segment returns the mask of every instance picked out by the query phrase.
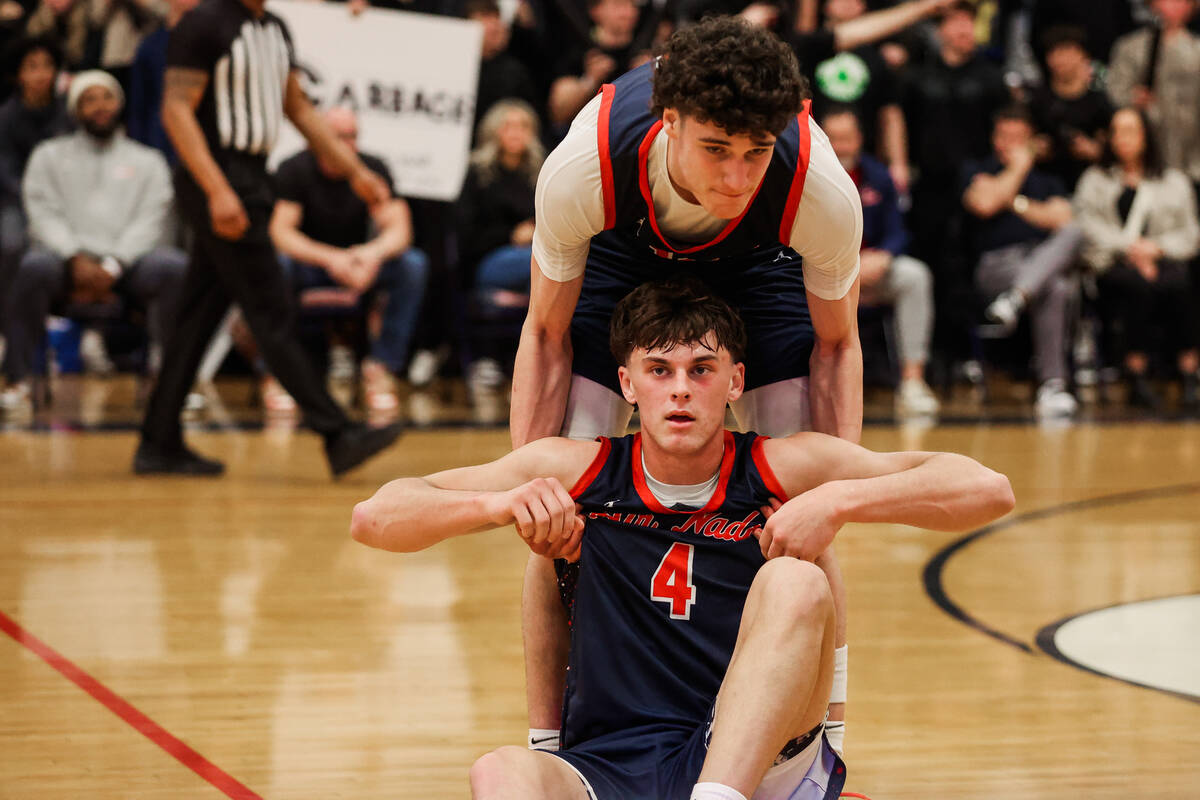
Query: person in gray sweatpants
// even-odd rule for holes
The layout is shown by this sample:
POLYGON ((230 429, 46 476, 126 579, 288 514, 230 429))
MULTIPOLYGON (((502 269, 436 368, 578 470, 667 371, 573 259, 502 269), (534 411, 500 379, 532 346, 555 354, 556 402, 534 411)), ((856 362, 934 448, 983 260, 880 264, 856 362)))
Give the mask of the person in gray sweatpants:
POLYGON ((152 341, 162 342, 162 326, 180 287, 186 266, 184 252, 164 245, 173 196, 167 165, 161 153, 126 138, 118 126, 123 94, 115 78, 99 70, 80 73, 72 83, 67 107, 81 125, 78 131, 46 140, 33 151, 23 178, 22 192, 32 245, 21 258, 8 291, 3 326, 7 344, 4 372, 9 386, 0 397, 0 408, 18 411, 30 397, 28 377, 37 348, 44 336, 47 313, 63 313, 76 306, 107 302, 119 296, 146 309, 152 341))
POLYGON ((1069 274, 1082 246, 1082 232, 1073 222, 1071 201, 1059 178, 1035 169, 1033 146, 1034 129, 1028 110, 1014 105, 995 116, 992 140, 994 152, 989 158, 965 165, 963 203, 972 218, 972 245, 979 258, 974 280, 982 296, 990 301, 985 314, 1002 331, 1011 331, 1027 308, 1032 322, 1035 367, 1040 380, 1035 409, 1042 416, 1071 416, 1078 406, 1067 385, 1067 339, 1069 315, 1077 291, 1069 274))

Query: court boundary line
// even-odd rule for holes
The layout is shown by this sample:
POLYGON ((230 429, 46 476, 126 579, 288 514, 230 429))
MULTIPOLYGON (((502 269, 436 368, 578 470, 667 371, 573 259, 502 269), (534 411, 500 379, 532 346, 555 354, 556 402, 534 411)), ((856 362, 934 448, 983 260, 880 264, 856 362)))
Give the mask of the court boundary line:
POLYGON ((0 611, 0 630, 31 652, 146 738, 233 800, 262 800, 261 796, 252 791, 153 720, 111 689, 31 633, 5 612, 0 611))
POLYGON ((991 638, 1031 655, 1037 652, 1033 646, 987 624, 950 598, 942 579, 947 564, 951 558, 971 544, 989 535, 1033 521, 1092 509, 1176 496, 1200 493, 1200 483, 1193 482, 1118 493, 1055 505, 1017 515, 973 532, 946 545, 927 562, 922 573, 924 589, 929 598, 945 613, 969 627, 991 638))
POLYGON ((1056 634, 1061 627, 1078 618, 1103 611, 1136 604, 1183 597, 1194 597, 1195 593, 1169 595, 1116 603, 1078 612, 1042 627, 1036 635, 1037 645, 1045 654, 1063 663, 1092 674, 1122 682, 1135 687, 1157 691, 1187 701, 1200 704, 1200 695, 1161 687, 1129 679, 1089 666, 1070 657, 1059 649, 1055 640, 1056 634))

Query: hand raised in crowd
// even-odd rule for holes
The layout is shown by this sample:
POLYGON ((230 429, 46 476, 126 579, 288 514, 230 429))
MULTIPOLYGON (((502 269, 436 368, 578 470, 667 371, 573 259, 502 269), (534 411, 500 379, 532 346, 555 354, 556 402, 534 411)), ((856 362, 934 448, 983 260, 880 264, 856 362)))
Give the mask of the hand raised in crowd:
POLYGON ((249 226, 249 219, 240 198, 229 188, 212 193, 208 198, 209 206, 209 213, 213 230, 216 235, 227 240, 236 241, 244 235, 249 226))
POLYGON ((531 244, 533 240, 534 230, 534 220, 524 220, 513 228, 510 238, 511 244, 518 246, 523 246, 531 244))
POLYGON ((584 59, 584 78, 596 85, 600 85, 618 66, 615 60, 601 51, 594 49, 588 51, 584 59))
POLYGON ((369 208, 373 208, 391 199, 391 192, 387 182, 364 165, 351 174, 349 183, 354 192, 369 208))
POLYGON ((1080 133, 1076 133, 1070 140, 1070 147, 1072 155, 1077 158, 1092 161, 1098 161, 1103 153, 1103 146, 1101 142, 1097 140, 1080 133))
POLYGON ((554 478, 537 478, 510 490, 489 495, 486 502, 488 517, 498 525, 514 524, 518 533, 534 553, 551 558, 565 558, 569 561, 578 560, 585 521, 577 505, 560 482, 554 478))
POLYGON ((754 27, 769 28, 773 26, 779 17, 779 8, 771 3, 759 2, 754 2, 744 8, 738 15, 754 27))
POLYGON ((782 556, 788 556, 813 562, 827 550, 841 526, 835 522, 829 512, 830 506, 819 498, 820 486, 784 503, 773 497, 760 510, 768 520, 757 536, 763 556, 768 560, 782 556))
POLYGON ((102 268, 100 260, 88 254, 79 253, 69 259, 72 283, 71 300, 76 303, 85 304, 104 302, 112 297, 112 289, 116 278, 102 268))

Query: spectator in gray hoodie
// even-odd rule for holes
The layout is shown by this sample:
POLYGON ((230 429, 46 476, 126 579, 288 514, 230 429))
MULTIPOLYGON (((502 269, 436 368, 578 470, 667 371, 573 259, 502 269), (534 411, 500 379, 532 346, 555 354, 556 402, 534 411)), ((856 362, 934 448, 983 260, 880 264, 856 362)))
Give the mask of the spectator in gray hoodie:
POLYGON ((175 297, 187 260, 180 250, 164 246, 173 196, 166 162, 159 152, 128 139, 118 127, 124 93, 110 74, 95 69, 75 76, 66 103, 81 128, 75 132, 46 140, 33 151, 23 177, 22 192, 32 246, 21 259, 5 302, 4 331, 7 342, 4 371, 9 386, 0 397, 0 409, 15 409, 27 404, 30 395, 28 377, 36 348, 42 340, 47 313, 70 314, 74 307, 123 299, 146 309, 151 342, 160 342, 164 308, 175 297))

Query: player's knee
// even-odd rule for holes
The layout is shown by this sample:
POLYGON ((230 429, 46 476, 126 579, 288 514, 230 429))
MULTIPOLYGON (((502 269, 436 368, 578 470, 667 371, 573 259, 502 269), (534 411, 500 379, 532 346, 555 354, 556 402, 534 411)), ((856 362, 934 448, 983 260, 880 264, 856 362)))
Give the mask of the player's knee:
POLYGON ((767 562, 760 570, 754 581, 772 615, 785 620, 800 622, 825 619, 833 607, 833 599, 829 583, 822 569, 814 563, 789 557, 780 557, 767 562))
POLYGON ((521 760, 529 757, 528 749, 515 746, 506 746, 485 754, 475 761, 470 770, 469 776, 473 799, 480 800, 496 796, 512 785, 519 773, 521 760))

